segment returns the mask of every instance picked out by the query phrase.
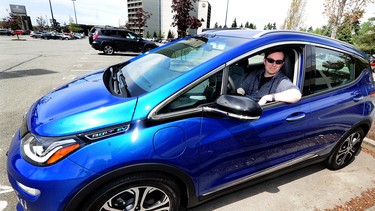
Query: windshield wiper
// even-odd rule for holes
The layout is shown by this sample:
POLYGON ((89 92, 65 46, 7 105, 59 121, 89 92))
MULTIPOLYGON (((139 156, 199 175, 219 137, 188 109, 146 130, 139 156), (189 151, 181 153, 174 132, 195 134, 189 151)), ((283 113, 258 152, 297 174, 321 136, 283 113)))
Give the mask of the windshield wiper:
POLYGON ((123 97, 130 97, 130 94, 127 88, 127 84, 125 78, 122 73, 119 69, 114 69, 113 65, 112 67, 110 67, 111 76, 113 83, 113 91, 114 93, 123 97))
POLYGON ((120 70, 117 74, 118 75, 119 83, 119 87, 120 95, 124 97, 130 97, 130 93, 129 93, 127 84, 125 78, 120 70))

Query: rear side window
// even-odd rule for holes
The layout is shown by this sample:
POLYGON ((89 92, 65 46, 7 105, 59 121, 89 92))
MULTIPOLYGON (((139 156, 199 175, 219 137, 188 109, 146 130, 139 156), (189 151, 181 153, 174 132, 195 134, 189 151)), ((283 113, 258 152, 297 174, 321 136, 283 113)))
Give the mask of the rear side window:
POLYGON ((336 87, 347 84, 355 80, 355 73, 354 64, 352 58, 347 54, 327 49, 321 48, 316 47, 315 55, 316 61, 315 82, 314 93, 319 92, 335 88, 336 87))

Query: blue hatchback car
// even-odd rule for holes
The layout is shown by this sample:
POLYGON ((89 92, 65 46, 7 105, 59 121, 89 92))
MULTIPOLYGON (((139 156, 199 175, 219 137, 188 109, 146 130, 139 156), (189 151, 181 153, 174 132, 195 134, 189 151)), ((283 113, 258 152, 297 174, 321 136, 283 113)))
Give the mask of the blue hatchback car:
POLYGON ((358 152, 374 118, 375 89, 373 75, 367 56, 349 44, 321 36, 297 31, 211 30, 199 35, 177 40, 127 61, 83 76, 37 100, 27 113, 9 148, 7 166, 9 179, 19 199, 17 210, 66 210, 178 210, 184 207, 191 207, 218 196, 315 162, 325 162, 329 169, 340 169, 351 163, 358 152), (262 68, 265 52, 274 49, 282 50, 286 56, 282 70, 301 91, 303 97, 296 103, 271 102, 261 106, 256 102, 244 96, 238 96, 235 91, 244 77, 252 71, 262 68))

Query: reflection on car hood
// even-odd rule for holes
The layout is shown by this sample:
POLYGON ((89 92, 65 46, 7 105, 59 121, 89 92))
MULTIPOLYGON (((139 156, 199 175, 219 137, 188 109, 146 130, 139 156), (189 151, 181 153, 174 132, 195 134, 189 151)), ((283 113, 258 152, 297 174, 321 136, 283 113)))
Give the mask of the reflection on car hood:
POLYGON ((31 108, 28 114, 28 127, 31 132, 43 136, 59 136, 75 134, 127 122, 131 120, 136 104, 136 98, 121 98, 111 95, 103 83, 103 71, 101 71, 78 79, 39 99, 31 108))

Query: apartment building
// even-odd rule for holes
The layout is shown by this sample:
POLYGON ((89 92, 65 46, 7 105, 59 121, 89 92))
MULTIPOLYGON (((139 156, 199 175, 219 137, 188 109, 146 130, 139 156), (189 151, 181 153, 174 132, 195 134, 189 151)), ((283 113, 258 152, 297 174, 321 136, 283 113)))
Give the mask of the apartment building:
MULTIPOLYGON (((152 14, 150 18, 147 22, 146 26, 140 29, 134 25, 135 24, 129 21, 128 23, 131 29, 136 32, 140 34, 144 37, 151 36, 151 37, 156 33, 159 37, 159 33, 163 38, 167 38, 169 31, 177 38, 177 27, 172 27, 173 17, 174 13, 172 13, 172 0, 127 0, 128 12, 128 21, 136 17, 136 13, 140 7, 143 11, 148 12, 152 14)), ((210 28, 211 7, 210 3, 206 0, 197 0, 196 3, 193 3, 194 9, 191 13, 191 15, 196 17, 202 22, 202 26, 197 29, 189 29, 187 34, 197 34, 201 33, 204 28, 210 28)))

